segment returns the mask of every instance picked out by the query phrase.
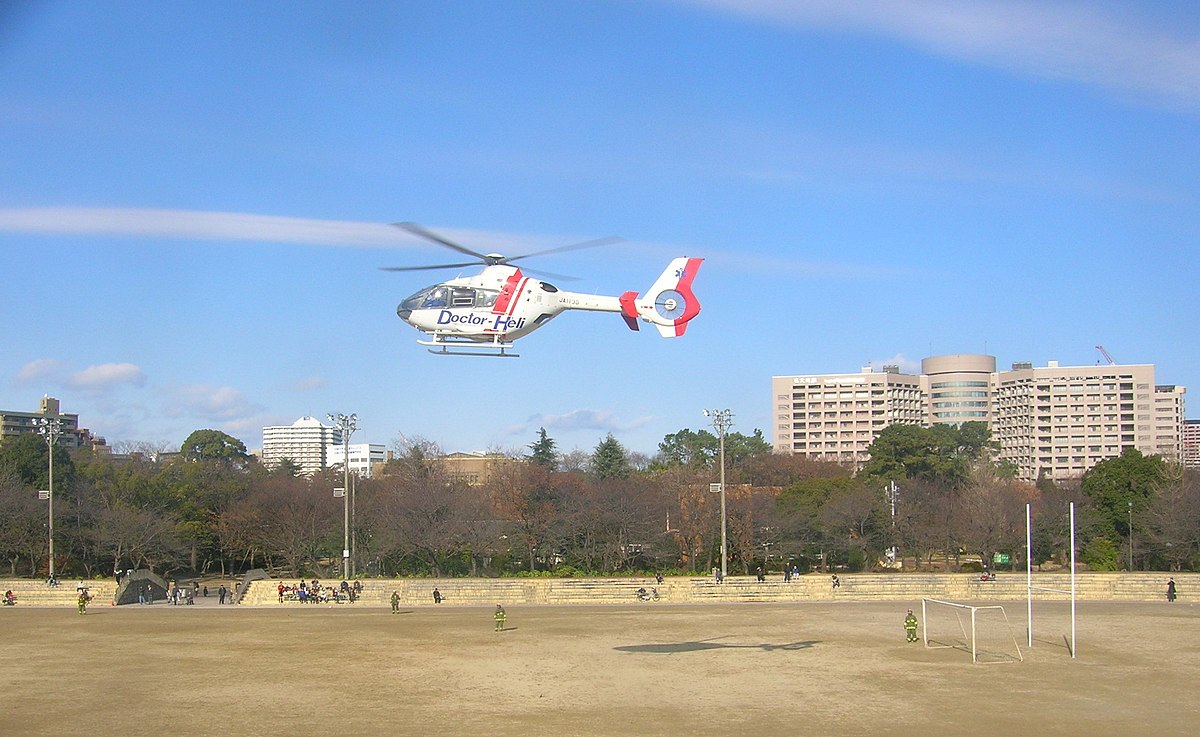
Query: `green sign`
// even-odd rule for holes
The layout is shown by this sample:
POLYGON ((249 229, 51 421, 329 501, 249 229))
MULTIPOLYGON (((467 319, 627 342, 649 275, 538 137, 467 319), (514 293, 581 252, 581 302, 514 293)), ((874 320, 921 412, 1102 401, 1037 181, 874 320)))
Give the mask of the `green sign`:
POLYGON ((993 554, 993 564, 1010 564, 1010 555, 1007 553, 1000 553, 998 552, 993 554))

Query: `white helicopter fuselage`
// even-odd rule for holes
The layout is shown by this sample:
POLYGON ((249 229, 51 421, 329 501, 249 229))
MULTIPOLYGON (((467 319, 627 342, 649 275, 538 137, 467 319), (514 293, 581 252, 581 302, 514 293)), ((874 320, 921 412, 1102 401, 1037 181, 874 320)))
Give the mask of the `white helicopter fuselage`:
POLYGON ((485 344, 496 347, 510 347, 513 341, 532 332, 566 310, 579 310, 621 313, 631 329, 637 330, 637 319, 655 324, 664 338, 682 335, 687 324, 701 309, 691 290, 691 282, 703 259, 678 258, 671 262, 644 299, 639 299, 636 292, 627 292, 619 297, 562 291, 551 283, 525 276, 516 266, 489 265, 478 275, 453 279, 426 288, 404 300, 397 308, 398 317, 433 338, 422 344, 441 347, 468 343, 485 344))

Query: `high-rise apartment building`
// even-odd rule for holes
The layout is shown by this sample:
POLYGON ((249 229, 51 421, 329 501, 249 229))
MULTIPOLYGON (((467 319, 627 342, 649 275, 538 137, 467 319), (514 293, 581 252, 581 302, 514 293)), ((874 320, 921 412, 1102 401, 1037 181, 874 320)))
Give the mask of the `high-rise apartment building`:
POLYGON ((59 400, 49 396, 45 396, 40 400, 38 412, 28 412, 13 410, 0 410, 0 439, 14 437, 22 434, 38 432, 42 420, 59 420, 57 444, 61 447, 73 448, 90 447, 102 452, 109 450, 103 438, 94 437, 88 429, 79 427, 79 414, 61 413, 59 400))
POLYGON ((830 374, 773 377, 775 451, 860 465, 868 459, 866 449, 883 428, 895 422, 926 425, 980 421, 987 424, 999 446, 999 457, 1014 464, 1022 480, 1077 478, 1101 460, 1118 456, 1126 447, 1177 461, 1184 456, 1184 387, 1155 384, 1154 365, 1109 365, 1062 367, 1053 361, 1043 368, 1017 362, 1010 371, 996 371, 995 357, 966 354, 924 358, 921 375, 902 375, 892 366, 879 373, 867 368, 859 374, 830 374), (897 415, 891 400, 914 400, 921 409, 916 416, 910 411, 897 415))
POLYGON ((328 466, 328 453, 330 446, 336 445, 341 451, 342 433, 340 428, 323 424, 313 417, 302 417, 289 426, 271 426, 263 428, 263 444, 260 459, 264 466, 272 468, 286 458, 297 466, 303 475, 310 476, 328 466))
POLYGON ((1183 465, 1194 468, 1200 467, 1200 419, 1185 419, 1183 424, 1181 458, 1183 465))
POLYGON ((883 372, 874 372, 869 367, 856 374, 830 374, 772 377, 774 399, 776 451, 859 465, 869 459, 867 449, 881 430, 891 424, 922 424, 925 419, 925 401, 921 377, 901 374, 896 367, 889 367, 883 372))

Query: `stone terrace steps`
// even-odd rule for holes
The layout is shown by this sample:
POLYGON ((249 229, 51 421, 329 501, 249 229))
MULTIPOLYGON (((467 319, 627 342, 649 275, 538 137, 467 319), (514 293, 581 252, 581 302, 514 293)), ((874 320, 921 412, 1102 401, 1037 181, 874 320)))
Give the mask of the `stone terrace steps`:
MULTIPOLYGON (((0 594, 9 590, 13 590, 16 600, 16 606, 57 606, 74 607, 77 603, 79 579, 60 579, 59 586, 51 588, 42 580, 18 579, 0 579, 0 594)), ((93 598, 92 605, 101 605, 108 606, 115 596, 117 585, 113 579, 83 580, 93 598)))
MULTIPOLYGON (((363 589, 358 606, 389 606, 391 591, 398 591, 403 607, 433 606, 432 591, 437 586, 447 606, 486 606, 520 604, 624 604, 635 602, 637 588, 657 589, 662 602, 807 601, 916 601, 926 597, 961 602, 988 600, 1023 600, 1027 594, 1025 573, 999 573, 995 581, 980 581, 977 574, 890 573, 841 575, 841 586, 833 591, 828 574, 813 574, 797 577, 786 583, 778 573, 759 583, 753 576, 730 576, 720 585, 710 577, 671 577, 659 585, 650 577, 612 578, 544 578, 362 579, 363 589)), ((1076 591, 1078 600, 1164 601, 1169 573, 1085 573, 1076 575, 1076 591)), ((245 606, 279 606, 276 588, 280 580, 253 581, 241 603, 245 606)), ((1069 573, 1034 573, 1034 588, 1070 591, 1069 573)), ((1200 573, 1174 574, 1181 599, 1200 598, 1200 573)), ((1034 591, 1036 599, 1066 600, 1070 593, 1034 591)), ((283 580, 285 584, 294 585, 297 580, 283 580)))

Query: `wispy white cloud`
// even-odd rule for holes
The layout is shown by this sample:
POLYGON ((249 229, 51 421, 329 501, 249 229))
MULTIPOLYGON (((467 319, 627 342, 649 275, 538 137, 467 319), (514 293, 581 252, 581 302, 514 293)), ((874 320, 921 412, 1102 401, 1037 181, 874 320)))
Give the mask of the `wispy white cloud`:
POLYGON ((1112 6, 1089 2, 986 2, 982 0, 896 0, 857 2, 842 0, 682 0, 733 14, 787 27, 834 29, 896 39, 938 55, 1044 78, 1065 79, 1120 92, 1152 97, 1161 102, 1193 110, 1200 109, 1200 40, 1195 31, 1155 23, 1134 6, 1119 15, 1112 6))
POLYGON ((68 365, 58 359, 38 359, 27 363, 18 371, 16 378, 18 383, 27 385, 45 382, 61 385, 64 378, 70 374, 68 365))
POLYGON ((109 363, 92 365, 76 373, 67 362, 55 359, 39 359, 25 364, 18 372, 16 379, 18 383, 26 385, 43 384, 76 391, 94 393, 102 393, 128 385, 143 386, 146 381, 146 376, 140 367, 131 363, 109 363))
POLYGON ((204 383, 180 387, 169 392, 164 412, 170 417, 192 417, 205 421, 232 423, 256 416, 263 412, 263 407, 250 401, 243 392, 227 386, 215 387, 204 383))
POLYGON ((563 414, 540 414, 531 416, 525 423, 511 426, 506 429, 510 435, 525 435, 535 428, 544 427, 549 432, 599 431, 605 433, 617 433, 637 429, 654 421, 653 417, 643 417, 628 421, 620 421, 613 412, 587 409, 579 409, 563 414))
POLYGON ((113 235, 222 241, 234 240, 338 246, 396 246, 417 241, 414 237, 386 223, 323 220, 242 213, 131 208, 35 207, 0 209, 0 232, 11 232, 68 235, 113 235))
POLYGON ((294 390, 302 392, 313 391, 325 387, 327 383, 325 377, 311 376, 298 380, 292 387, 294 390))
MULTIPOLYGON (((163 209, 48 206, 21 208, 0 208, 0 232, 49 235, 109 236, 185 239, 203 241, 242 241, 340 247, 373 247, 386 248, 430 246, 429 242, 389 223, 314 219, 244 213, 163 209)), ((479 252, 525 253, 587 240, 590 236, 507 233, 438 226, 428 227, 440 236, 479 252)))
POLYGON ((894 365, 898 367, 901 373, 910 374, 916 374, 920 373, 921 367, 920 361, 907 358, 904 354, 899 353, 889 358, 869 361, 868 365, 877 370, 882 370, 884 366, 894 365))
POLYGON ((147 380, 141 368, 131 363, 109 363, 91 366, 73 375, 70 379, 70 386, 76 389, 90 391, 101 391, 123 385, 143 386, 147 380))

